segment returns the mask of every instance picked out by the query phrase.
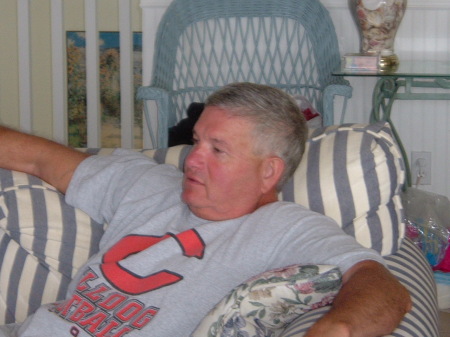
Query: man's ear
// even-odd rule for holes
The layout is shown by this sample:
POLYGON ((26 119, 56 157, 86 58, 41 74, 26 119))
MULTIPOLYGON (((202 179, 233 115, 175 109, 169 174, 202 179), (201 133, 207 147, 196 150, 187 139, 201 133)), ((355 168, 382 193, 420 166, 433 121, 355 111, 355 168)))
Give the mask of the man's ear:
POLYGON ((274 156, 265 159, 262 170, 263 190, 263 194, 273 189, 276 189, 277 184, 278 184, 285 169, 285 163, 281 158, 274 156))

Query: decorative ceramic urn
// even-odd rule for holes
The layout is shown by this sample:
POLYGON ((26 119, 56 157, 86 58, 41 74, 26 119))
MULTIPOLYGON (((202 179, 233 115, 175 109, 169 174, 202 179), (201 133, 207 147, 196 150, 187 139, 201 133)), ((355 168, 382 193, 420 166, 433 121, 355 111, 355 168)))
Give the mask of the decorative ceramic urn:
POLYGON ((349 0, 349 5, 356 22, 361 38, 360 52, 364 54, 374 54, 380 56, 380 69, 384 66, 394 67, 398 66, 398 58, 394 52, 394 40, 399 26, 407 6, 407 0, 349 0))

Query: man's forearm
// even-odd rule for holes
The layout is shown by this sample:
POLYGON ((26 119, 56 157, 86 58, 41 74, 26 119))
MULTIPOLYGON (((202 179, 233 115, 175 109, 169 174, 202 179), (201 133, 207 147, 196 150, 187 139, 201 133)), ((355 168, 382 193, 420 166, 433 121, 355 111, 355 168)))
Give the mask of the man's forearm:
POLYGON ((32 174, 37 176, 51 184, 64 193, 67 188, 74 171, 81 161, 85 159, 88 155, 49 140, 39 137, 23 133, 7 128, 0 126, 0 167, 32 174))
POLYGON ((411 308, 411 300, 408 292, 388 270, 378 263, 373 261, 364 261, 352 267, 344 276, 343 286, 333 303, 332 307, 328 313, 312 327, 305 337, 321 336, 338 337, 348 336, 357 337, 372 337, 386 335, 393 331, 399 324, 404 316, 411 308))

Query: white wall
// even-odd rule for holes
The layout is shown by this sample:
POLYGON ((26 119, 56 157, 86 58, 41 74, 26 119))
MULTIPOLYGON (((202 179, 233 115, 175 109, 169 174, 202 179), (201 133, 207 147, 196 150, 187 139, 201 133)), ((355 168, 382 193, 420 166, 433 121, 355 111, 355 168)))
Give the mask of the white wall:
MULTIPOLYGON (((450 104, 445 101, 399 101, 394 104, 393 110, 393 119, 408 154, 412 151, 428 151, 432 153, 432 184, 421 188, 450 197, 450 104)), ((446 0, 409 0, 406 12, 396 37, 395 50, 401 60, 450 60, 450 1, 446 0)), ((335 25, 342 55, 348 52, 359 52, 359 39, 357 30, 347 5, 347 1, 339 0, 320 0, 328 9, 335 25)), ((154 35, 158 23, 170 0, 140 0, 143 8, 143 26, 145 46, 144 51, 144 83, 149 83, 152 66, 152 62, 154 35)), ((371 108, 372 92, 377 78, 348 78, 354 89, 352 98, 349 103, 348 110, 345 121, 358 122, 368 122, 371 108)))

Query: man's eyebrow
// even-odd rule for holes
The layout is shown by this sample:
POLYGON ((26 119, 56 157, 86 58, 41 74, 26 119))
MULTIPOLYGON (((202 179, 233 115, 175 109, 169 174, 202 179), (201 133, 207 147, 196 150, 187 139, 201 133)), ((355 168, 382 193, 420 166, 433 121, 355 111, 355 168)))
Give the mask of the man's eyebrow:
POLYGON ((212 138, 211 141, 213 144, 218 145, 219 145, 227 147, 229 146, 229 143, 224 140, 216 138, 212 138))
MULTIPOLYGON (((222 139, 216 138, 212 138, 210 142, 216 145, 227 146, 229 146, 229 143, 226 141, 222 139)), ((193 139, 198 139, 198 135, 196 131, 194 130, 193 129, 192 135, 193 139)))

